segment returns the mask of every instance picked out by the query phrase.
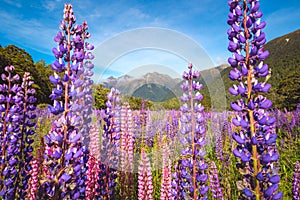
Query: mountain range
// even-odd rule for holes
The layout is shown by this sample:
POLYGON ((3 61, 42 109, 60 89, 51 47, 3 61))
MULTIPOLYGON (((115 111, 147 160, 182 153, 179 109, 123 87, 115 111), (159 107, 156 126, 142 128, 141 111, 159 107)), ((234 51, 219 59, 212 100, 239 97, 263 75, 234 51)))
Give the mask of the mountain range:
MULTIPOLYGON (((285 107, 289 110, 295 109, 300 100, 300 29, 293 32, 282 36, 268 42, 263 48, 269 50, 270 55, 264 62, 268 64, 271 71, 271 75, 268 82, 272 84, 272 88, 266 96, 273 101, 273 107, 283 108, 285 107)), ((172 78, 178 76, 173 74, 169 70, 167 74, 162 74, 162 70, 161 73, 153 72, 138 76, 131 76, 132 74, 126 75, 119 77, 110 77, 101 83, 108 88, 114 87, 119 89, 125 95, 140 97, 144 99, 149 99, 154 102, 163 101, 163 107, 174 108, 169 105, 180 105, 177 97, 181 96, 182 92, 180 89, 182 78, 172 78)), ((45 61, 41 60, 34 63, 30 54, 24 50, 14 45, 0 46, 0 75, 4 72, 5 66, 14 65, 16 73, 22 75, 26 72, 30 72, 35 83, 33 86, 36 90, 37 104, 51 104, 52 100, 48 97, 51 93, 53 86, 49 81, 49 77, 53 72, 50 64, 46 64, 45 61)), ((222 106, 228 106, 235 98, 229 94, 228 89, 233 83, 228 77, 231 68, 226 64, 202 71, 199 80, 204 86, 201 92, 205 98, 201 103, 210 109, 216 103, 222 106)), ((224 51, 227 49, 224 46, 224 51)), ((0 79, 0 84, 3 82, 0 79)))
MULTIPOLYGON (((272 88, 270 92, 267 96, 278 105, 282 104, 285 98, 282 94, 280 84, 295 71, 300 71, 300 30, 298 30, 293 32, 269 41, 264 47, 265 49, 269 50, 270 55, 265 61, 271 69, 271 76, 268 82, 272 84, 272 88)), ((177 78, 173 78, 166 74, 162 74, 157 72, 151 72, 137 78, 132 76, 126 75, 117 78, 112 76, 103 81, 103 86, 109 88, 114 87, 119 89, 122 94, 148 99, 155 102, 168 100, 175 97, 173 96, 179 97, 182 93, 180 90, 180 85, 183 79, 177 78)), ((216 80, 221 78, 221 80, 224 84, 226 93, 227 103, 235 99, 228 93, 228 89, 234 82, 227 78, 231 68, 227 63, 213 68, 201 71, 201 76, 198 81, 200 81, 204 86, 202 93, 211 97, 212 98, 218 98, 213 96, 214 91, 211 91, 211 88, 214 88, 216 84, 216 80)), ((296 87, 300 88, 297 84, 296 87)), ((215 88, 216 90, 221 88, 215 88)))
MULTIPOLYGON (((120 90, 121 94, 137 97, 141 97, 141 98, 150 100, 156 102, 162 102, 181 95, 180 85, 182 82, 182 78, 174 78, 166 74, 155 72, 150 72, 138 77, 128 75, 124 75, 119 77, 115 77, 111 76, 106 79, 101 83, 104 87, 109 88, 113 87, 120 90)), ((207 84, 214 80, 215 78, 220 72, 228 67, 228 65, 221 65, 214 68, 201 71, 201 81, 203 84, 207 84)))

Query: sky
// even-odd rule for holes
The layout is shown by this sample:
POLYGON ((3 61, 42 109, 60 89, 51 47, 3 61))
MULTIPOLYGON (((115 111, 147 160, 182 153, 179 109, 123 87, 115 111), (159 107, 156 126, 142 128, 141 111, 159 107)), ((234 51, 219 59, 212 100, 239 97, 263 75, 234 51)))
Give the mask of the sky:
MULTIPOLYGON (((59 24, 62 19, 64 3, 71 3, 78 23, 82 23, 85 19, 89 26, 89 31, 92 36, 89 42, 95 45, 95 73, 98 79, 102 79, 111 75, 118 76, 126 74, 134 74, 134 71, 160 71, 164 73, 172 72, 174 76, 179 76, 189 62, 197 63, 199 69, 205 69, 225 63, 230 54, 227 49, 228 41, 226 32, 229 27, 226 22, 229 9, 226 0, 151 0, 141 0, 137 1, 129 0, 120 1, 92 0, 65 1, 59 0, 36 0, 32 1, 18 0, 1 0, 0 5, 0 44, 4 46, 13 44, 25 50, 31 54, 35 62, 42 59, 51 64, 54 60, 51 49, 56 46, 53 38, 59 30, 59 24), (155 67, 151 68, 151 64, 162 68, 155 67)), ((261 10, 264 14, 261 20, 266 21, 267 26, 264 30, 268 41, 280 36, 300 29, 300 0, 281 1, 277 0, 261 0, 261 10)))

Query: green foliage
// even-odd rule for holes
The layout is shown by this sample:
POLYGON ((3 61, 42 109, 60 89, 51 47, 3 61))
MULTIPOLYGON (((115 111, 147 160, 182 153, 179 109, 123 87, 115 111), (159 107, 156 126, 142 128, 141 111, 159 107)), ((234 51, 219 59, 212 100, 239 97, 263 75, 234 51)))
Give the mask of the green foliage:
POLYGON ((106 107, 107 95, 110 91, 110 89, 102 87, 104 86, 100 84, 98 85, 94 85, 93 89, 94 97, 94 107, 97 109, 105 109, 106 107))
POLYGON ((296 70, 288 75, 288 76, 280 81, 277 89, 277 93, 282 96, 281 97, 279 102, 281 106, 282 107, 286 107, 290 109, 295 109, 300 101, 300 70, 296 70))
MULTIPOLYGON (((44 138, 44 136, 50 132, 51 127, 51 123, 53 119, 51 116, 38 116, 36 120, 36 135, 34 141, 32 145, 34 150, 33 154, 36 158, 37 152, 38 154, 37 150, 40 148, 44 148, 43 144, 42 143, 42 138, 44 138)), ((47 104, 40 105, 43 107, 47 104)), ((39 108, 43 109, 40 107, 39 107, 39 108)))
POLYGON ((294 167, 297 160, 300 160, 300 141, 299 137, 295 139, 296 138, 288 138, 282 139, 281 131, 279 129, 278 136, 279 134, 279 139, 277 142, 277 144, 280 156, 279 163, 280 170, 279 173, 281 178, 280 185, 280 191, 282 191, 284 197, 291 197, 292 195, 292 187, 293 177, 294 167))
POLYGON ((53 72, 50 65, 46 65, 45 61, 41 60, 39 61, 38 61, 34 64, 36 72, 35 82, 37 87, 37 93, 38 103, 46 103, 51 104, 52 102, 52 101, 49 97, 52 91, 53 85, 50 83, 49 78, 53 73, 53 72))
POLYGON ((161 110, 161 108, 168 110, 173 110, 171 109, 179 110, 180 106, 180 100, 177 98, 175 97, 173 98, 163 102, 155 103, 154 104, 153 109, 156 110, 161 110))
MULTIPOLYGON (((36 90, 37 103, 52 103, 48 96, 51 94, 52 88, 49 78, 50 74, 53 74, 50 65, 46 66, 45 62, 41 60, 36 63, 33 62, 31 55, 24 50, 16 46, 12 45, 9 45, 5 47, 0 47, 0 74, 4 73, 4 67, 12 64, 15 68, 15 72, 22 77, 25 72, 30 72, 32 79, 35 83, 33 86, 36 90)), ((2 80, 0 80, 0 83, 2 83, 2 80)))
MULTIPOLYGON (((289 93, 282 91, 288 89, 285 86, 286 83, 290 83, 289 88, 293 90, 292 92, 300 89, 300 84, 296 82, 292 82, 289 80, 293 74, 300 70, 300 30, 291 33, 275 39, 271 41, 265 45, 265 49, 269 50, 270 56, 266 60, 266 62, 272 70, 271 77, 268 83, 271 83, 273 88, 270 93, 268 97, 272 100, 277 107, 282 108, 286 107, 290 110, 295 108, 293 101, 299 101, 299 96, 295 98, 294 94, 288 95, 289 93), (294 99, 286 102, 286 96, 289 96, 289 98, 294 99)), ((298 75, 299 78, 299 72, 298 75)))
POLYGON ((150 100, 145 100, 139 97, 127 96, 123 96, 122 100, 124 101, 122 102, 128 102, 129 104, 131 109, 134 110, 140 110, 141 108, 142 103, 144 102, 145 108, 147 108, 151 109, 153 105, 153 102, 149 101, 150 100))

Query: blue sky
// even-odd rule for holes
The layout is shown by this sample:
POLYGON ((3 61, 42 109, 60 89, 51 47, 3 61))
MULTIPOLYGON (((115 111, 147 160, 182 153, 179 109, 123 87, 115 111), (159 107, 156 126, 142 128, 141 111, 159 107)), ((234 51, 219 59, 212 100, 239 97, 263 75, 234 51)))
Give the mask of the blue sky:
MULTIPOLYGON (((87 19, 92 37, 89 42, 100 48, 102 44, 126 32, 147 27, 154 27, 169 30, 173 33, 176 32, 198 44, 211 60, 214 65, 218 65, 226 62, 228 56, 231 56, 227 50, 228 42, 226 32, 229 27, 226 23, 228 11, 227 0, 212 0, 164 1, 160 0, 150 1, 145 0, 135 1, 130 0, 118 1, 113 1, 82 0, 78 1, 69 1, 73 6, 74 11, 78 24, 87 19)), ((14 44, 28 51, 33 56, 34 62, 43 59, 49 64, 54 61, 51 50, 55 45, 53 38, 58 30, 59 23, 62 18, 62 14, 65 1, 59 0, 37 0, 33 1, 13 0, 2 0, 0 8, 0 43, 3 47, 9 44, 14 44)), ((109 66, 97 66, 96 73, 100 74, 105 72, 105 76, 112 75, 120 75, 125 74, 134 69, 151 64, 166 66, 165 69, 171 68, 179 73, 185 69, 186 63, 190 61, 171 51, 162 51, 158 48, 150 49, 132 49, 116 58, 110 62, 109 66)), ((296 0, 288 0, 284 1, 274 0, 261 0, 261 9, 264 13, 263 20, 267 22, 266 32, 268 41, 282 35, 296 30, 300 28, 300 1, 296 0)), ((106 51, 113 51, 112 47, 118 50, 119 46, 110 45, 111 48, 106 51)), ((159 38, 155 39, 164 42, 167 38, 159 38)), ((175 46, 180 44, 174 43, 169 45, 175 46)), ((98 56, 102 59, 105 55, 98 56)), ((190 51, 195 51, 195 49, 190 49, 190 51)))

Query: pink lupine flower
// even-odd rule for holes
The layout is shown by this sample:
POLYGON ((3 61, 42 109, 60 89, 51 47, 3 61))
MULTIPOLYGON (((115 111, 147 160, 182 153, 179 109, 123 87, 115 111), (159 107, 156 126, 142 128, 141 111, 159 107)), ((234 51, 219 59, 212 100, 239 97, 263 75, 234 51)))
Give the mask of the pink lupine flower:
POLYGON ((132 173, 134 169, 133 163, 134 155, 134 146, 133 127, 133 123, 132 112, 128 103, 124 103, 121 110, 121 144, 120 149, 121 147, 120 169, 121 171, 120 176, 120 180, 122 184, 120 186, 120 198, 123 199, 131 199, 133 195, 133 180, 132 173))
POLYGON ((101 150, 100 141, 100 135, 99 130, 95 124, 94 124, 91 129, 89 134, 90 140, 89 146, 90 152, 90 154, 94 156, 95 158, 99 158, 100 154, 100 148, 101 150))
POLYGON ((171 180, 172 179, 171 172, 171 161, 169 156, 170 154, 169 150, 166 145, 164 145, 163 152, 163 172, 162 177, 161 188, 160 199, 163 200, 167 200, 171 199, 171 187, 172 189, 171 180))
POLYGON ((97 193, 96 188, 98 188, 98 181, 99 163, 97 159, 97 158, 94 157, 94 155, 89 155, 89 159, 87 163, 88 169, 86 173, 87 177, 86 182, 86 188, 85 192, 86 196, 86 199, 95 199, 96 193, 97 193))
POLYGON ((38 161, 35 159, 34 158, 31 162, 32 169, 31 169, 29 173, 30 173, 31 177, 30 176, 28 187, 29 185, 28 191, 27 189, 28 194, 27 199, 30 200, 35 200, 36 198, 36 193, 38 186, 38 174, 39 170, 38 161))
POLYGON ((152 176, 150 161, 146 154, 144 149, 142 149, 141 156, 140 164, 138 168, 138 199, 141 200, 151 200, 153 199, 152 195, 153 191, 152 176))

